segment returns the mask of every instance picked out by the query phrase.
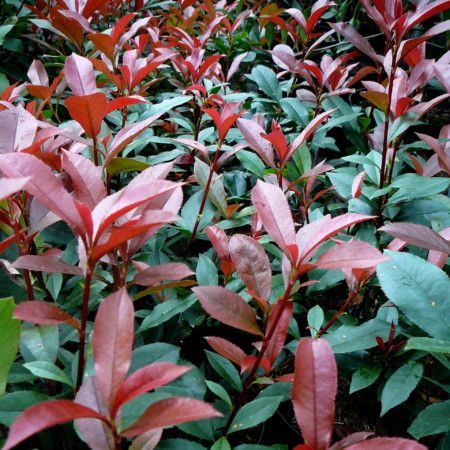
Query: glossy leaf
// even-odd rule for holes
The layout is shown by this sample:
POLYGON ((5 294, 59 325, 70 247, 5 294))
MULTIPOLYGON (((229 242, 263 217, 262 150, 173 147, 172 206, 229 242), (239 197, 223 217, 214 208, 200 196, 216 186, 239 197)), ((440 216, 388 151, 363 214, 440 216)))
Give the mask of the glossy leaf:
MULTIPOLYGON (((38 123, 36 119, 22 107, 17 107, 15 109, 0 111, 0 134, 1 138, 0 145, 0 154, 8 153, 26 148, 33 143, 37 130, 38 123)), ((14 178, 18 178, 21 176, 14 176, 14 178)), ((7 175, 12 178, 12 175, 7 175)))
POLYGON ((73 384, 69 377, 59 368, 53 364, 46 361, 35 361, 28 363, 24 364, 24 367, 28 369, 33 374, 38 377, 56 381, 61 382, 73 387, 73 384))
POLYGON ((120 433, 122 437, 131 438, 137 436, 152 429, 160 428, 192 421, 200 420, 213 417, 221 417, 222 415, 211 406, 205 402, 192 398, 172 397, 157 402, 151 405, 142 415, 138 420, 120 433))
POLYGON ((86 58, 73 53, 66 59, 64 72, 67 80, 75 96, 89 96, 97 92, 94 70, 92 63, 86 58))
POLYGON ((1 331, 0 350, 0 399, 5 392, 7 376, 11 366, 15 359, 19 347, 20 329, 20 321, 13 319, 14 303, 13 298, 0 299, 0 327, 1 331))
POLYGON ((334 423, 334 404, 337 388, 337 368, 333 352, 328 342, 321 339, 304 338, 300 341, 296 352, 295 371, 292 395, 295 415, 303 436, 305 443, 317 450, 324 450, 329 446, 334 423))
POLYGON ((7 175, 14 178, 25 177, 29 177, 32 179, 25 185, 25 190, 37 198, 50 210, 78 232, 85 232, 85 225, 82 219, 73 199, 53 173, 49 167, 32 155, 20 153, 10 153, 8 154, 0 155, 0 169, 7 175))
POLYGON ((30 179, 31 178, 27 177, 22 178, 0 178, 0 201, 5 199, 15 193, 23 189, 24 187, 30 179))
POLYGON ((269 259, 263 247, 254 239, 250 237, 242 235, 234 235, 229 242, 229 249, 235 266, 242 280, 250 291, 255 293, 264 300, 269 300, 272 287, 272 275, 270 267, 269 259))
POLYGON ((40 403, 29 408, 20 415, 14 422, 10 428, 8 438, 3 448, 5 450, 11 449, 27 438, 41 431, 59 424, 81 418, 92 418, 107 421, 106 417, 102 416, 92 409, 68 400, 53 400, 40 403))
POLYGON ((135 262, 134 264, 139 273, 134 278, 132 282, 144 286, 148 286, 168 280, 179 280, 195 274, 186 264, 180 263, 167 263, 154 266, 149 266, 145 263, 135 262))
POLYGON ((450 354, 450 342, 432 338, 426 337, 411 337, 408 341, 404 347, 403 346, 404 350, 410 350, 412 349, 417 350, 421 350, 432 353, 445 353, 450 354))
POLYGON ((388 448, 399 450, 425 450, 428 448, 419 443, 411 440, 400 438, 374 438, 345 447, 348 450, 384 450, 388 448))
POLYGON ((191 369, 189 366, 181 366, 169 363, 161 362, 149 365, 139 369, 129 376, 121 385, 117 393, 112 410, 112 415, 114 416, 118 408, 135 397, 143 393, 157 388, 171 382, 191 369))
POLYGON ((236 293, 220 286, 200 286, 192 289, 194 293, 199 299, 201 304, 208 314, 225 324, 252 334, 262 335, 256 320, 256 315, 251 306, 236 293))
POLYGON ((65 262, 59 259, 42 255, 24 255, 26 256, 21 256, 14 261, 13 267, 17 268, 50 273, 57 273, 81 276, 83 273, 81 268, 65 262))
POLYGON ((381 393, 381 404, 382 402, 381 416, 394 407, 404 402, 419 383, 422 377, 424 368, 422 362, 414 361, 400 367, 389 377, 381 393))
POLYGON ((240 366, 242 359, 248 355, 244 352, 241 348, 229 341, 223 338, 219 337, 204 337, 208 343, 217 353, 239 366, 240 366))
POLYGON ((426 249, 450 253, 450 242, 431 229, 422 225, 409 223, 391 223, 380 228, 379 230, 387 233, 409 244, 426 249))
POLYGON ((433 337, 444 340, 448 340, 448 325, 450 321, 450 314, 446 301, 450 287, 450 280, 446 273, 434 265, 412 254, 401 253, 386 251, 385 253, 393 259, 377 266, 377 273, 380 284, 388 299, 395 303, 406 317, 433 337))
POLYGON ((40 325, 58 325, 64 323, 68 323, 78 328, 78 321, 55 305, 50 303, 35 300, 33 301, 23 302, 16 306, 14 312, 14 318, 17 319, 26 321, 40 325))
POLYGON ((360 269, 373 267, 389 259, 389 257, 385 256, 376 248, 366 242, 351 239, 351 241, 337 245, 326 251, 321 254, 315 263, 315 265, 324 269, 341 269, 345 268, 350 269, 360 269))
POLYGON ((450 400, 433 404, 421 411, 408 429, 408 431, 414 438, 419 439, 425 436, 447 432, 450 428, 450 400))
POLYGON ((378 378, 381 373, 382 369, 381 365, 377 363, 373 364, 366 364, 358 368, 355 372, 352 377, 349 393, 352 394, 352 393, 365 388, 373 384, 378 378))
POLYGON ((252 192, 252 201, 257 210, 266 231, 275 241, 283 252, 289 257, 292 257, 288 247, 295 244, 295 231, 291 211, 284 194, 279 187, 258 180, 256 185, 252 192))
POLYGON ((106 95, 102 93, 95 93, 84 96, 73 96, 66 99, 65 104, 72 118, 78 122, 83 128, 87 135, 95 139, 100 133, 102 121, 106 115, 107 105, 106 95))
POLYGON ((98 310, 94 326, 94 334, 92 339, 96 374, 99 388, 104 402, 110 412, 116 395, 125 377, 130 365, 134 333, 133 320, 134 316, 133 305, 125 289, 122 289, 108 296, 101 304, 98 310))

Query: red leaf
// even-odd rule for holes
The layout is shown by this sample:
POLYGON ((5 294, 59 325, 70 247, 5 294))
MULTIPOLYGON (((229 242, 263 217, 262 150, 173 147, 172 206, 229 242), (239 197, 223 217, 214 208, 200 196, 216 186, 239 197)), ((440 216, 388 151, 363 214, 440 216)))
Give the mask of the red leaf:
MULTIPOLYGON (((287 334, 289 326, 290 320, 292 316, 294 306, 293 302, 287 302, 284 306, 283 310, 277 324, 266 351, 266 355, 271 364, 272 368, 274 364, 285 344, 287 334)), ((274 306, 269 318, 266 329, 266 334, 274 325, 274 319, 277 315, 279 310, 282 306, 282 302, 277 302, 274 306)))
POLYGON ((430 4, 427 3, 420 8, 413 14, 408 18, 404 33, 406 33, 417 24, 422 22, 427 19, 445 10, 450 8, 450 0, 438 0, 430 4))
POLYGON ((87 0, 83 8, 82 13, 82 14, 86 19, 91 17, 94 13, 110 3, 110 0, 87 0))
POLYGON ((367 432, 358 432, 354 433, 350 434, 352 435, 347 436, 339 441, 334 443, 329 449, 330 450, 340 450, 347 447, 348 446, 357 443, 366 439, 374 434, 375 433, 367 432))
POLYGON ((355 178, 352 184, 351 193, 353 198, 357 198, 361 195, 361 191, 364 180, 366 175, 366 171, 361 171, 355 178))
POLYGON ((163 114, 161 113, 150 117, 142 122, 134 123, 125 127, 120 130, 114 138, 108 150, 108 153, 105 162, 106 166, 111 160, 116 155, 131 142, 134 138, 140 134, 160 117, 163 114))
POLYGON ((317 22, 326 10, 330 7, 337 4, 335 2, 328 0, 318 0, 313 5, 311 10, 311 14, 307 22, 306 32, 309 33, 312 31, 317 22))
POLYGON ((140 368, 125 380, 120 387, 117 393, 111 413, 112 417, 115 417, 117 410, 124 404, 139 395, 169 383, 182 375, 191 369, 192 367, 176 365, 171 363, 159 362, 140 368))
POLYGON ((68 400, 54 400, 40 403, 29 408, 18 416, 10 428, 8 438, 2 450, 10 450, 24 440, 41 431, 59 424, 81 418, 95 418, 107 422, 107 418, 99 414, 92 409, 68 400))
POLYGON ((450 242, 428 227, 422 225, 409 223, 391 223, 380 228, 379 231, 383 231, 409 244, 422 248, 448 253, 450 253, 450 242))
POLYGON ((283 162, 286 162, 298 148, 305 142, 324 120, 325 120, 332 114, 337 110, 332 108, 332 110, 326 111, 320 114, 313 119, 293 142, 289 151, 285 156, 283 162))
POLYGON ((210 240, 212 244, 214 249, 222 262, 225 261, 229 261, 230 258, 229 243, 228 237, 223 229, 219 227, 215 226, 207 226, 204 230, 210 240))
POLYGON ((78 276, 82 276, 83 272, 81 268, 52 257, 39 255, 25 255, 17 258, 13 264, 13 267, 17 268, 50 273, 60 273, 78 276))
POLYGON ((13 318, 25 321, 39 325, 57 325, 67 323, 77 328, 80 326, 77 320, 55 305, 41 301, 33 300, 35 301, 28 301, 17 304, 14 310, 13 318))
POLYGON ((262 335, 257 323, 255 313, 249 304, 236 293, 220 286, 199 286, 192 289, 195 295, 199 298, 200 302, 207 313, 216 319, 225 324, 252 334, 262 335))
POLYGON ((111 36, 101 33, 96 33, 94 34, 89 34, 87 37, 91 40, 94 45, 95 49, 101 51, 109 60, 114 61, 114 52, 115 46, 111 36))
MULTIPOLYGON (((257 360, 257 357, 253 355, 249 355, 242 359, 241 364, 241 368, 240 373, 242 374, 246 371, 254 366, 257 360)), ((267 375, 268 374, 270 373, 271 364, 270 361, 266 358, 262 358, 260 362, 259 363, 259 367, 263 368, 267 375)))
POLYGON ((64 102, 72 118, 78 122, 83 128, 86 133, 92 138, 96 138, 100 132, 102 121, 106 115, 107 105, 106 95, 103 93, 96 93, 84 96, 75 96, 67 98, 64 102))
POLYGON ((272 275, 270 267, 269 259, 263 247, 257 241, 250 237, 242 235, 234 235, 230 241, 229 246, 233 262, 242 280, 250 291, 255 293, 264 300, 269 300, 272 285, 272 275))
POLYGON ((192 398, 172 397, 156 402, 146 409, 138 420, 119 434, 126 438, 132 438, 152 429, 165 427, 192 421, 215 417, 219 417, 223 416, 210 405, 202 401, 192 398))
POLYGON ((135 267, 139 273, 134 278, 132 282, 144 286, 150 286, 161 281, 172 280, 179 280, 195 274, 186 264, 180 263, 167 263, 154 266, 148 266, 147 264, 140 262, 134 262, 135 267))
MULTIPOLYGON (((75 424, 81 433, 85 441, 91 449, 96 450, 110 449, 115 447, 111 431, 108 428, 103 422, 93 419, 76 419, 75 424)), ((95 376, 93 376, 88 378, 84 381, 75 398, 75 402, 90 408, 103 415, 108 416, 110 415, 103 401, 98 388, 98 384, 95 376)))
POLYGON ((377 54, 367 39, 365 38, 352 27, 346 23, 342 22, 343 23, 329 23, 330 27, 343 36, 352 44, 363 53, 368 56, 373 60, 378 63, 383 63, 384 57, 377 54))
POLYGON ((96 375, 99 389, 106 407, 111 411, 116 394, 125 377, 130 365, 134 333, 133 321, 134 317, 133 305, 124 287, 122 289, 108 296, 101 304, 98 310, 94 326, 94 332, 92 340, 96 375))
POLYGON ((217 337, 205 337, 209 345, 219 354, 235 364, 240 366, 242 359, 247 356, 245 352, 241 348, 227 340, 223 338, 217 337))
POLYGON ((122 97, 114 99, 108 102, 106 114, 108 114, 118 109, 121 109, 134 104, 144 103, 148 103, 148 101, 143 98, 136 96, 130 96, 126 97, 122 97))
POLYGON ((108 195, 101 176, 101 171, 87 158, 79 154, 73 153, 63 150, 63 166, 66 171, 70 175, 77 199, 79 200, 91 210, 104 198, 108 195))
POLYGON ((47 208, 66 222, 70 226, 76 229, 79 234, 85 231, 85 226, 73 199, 53 173, 49 167, 32 155, 21 153, 10 153, 8 154, 0 155, 0 168, 7 176, 16 178, 29 176, 32 179, 26 184, 25 189, 43 203, 47 208))
POLYGON ((66 59, 64 72, 67 80, 75 96, 86 96, 97 93, 97 88, 93 66, 89 59, 86 58, 73 53, 66 59))
POLYGON ((292 395, 292 399, 296 418, 301 430, 305 443, 317 450, 327 450, 330 441, 334 423, 334 404, 337 387, 337 368, 333 352, 327 341, 320 339, 303 338, 297 348, 295 363, 295 371, 292 395))
POLYGON ((291 253, 287 247, 295 244, 295 231, 290 208, 284 194, 280 188, 274 185, 263 182, 258 180, 256 185, 252 192, 252 201, 257 210, 266 231, 275 241, 286 256, 291 257, 291 253))
POLYGON ((400 438, 375 438, 371 439, 351 445, 345 448, 347 450, 384 450, 388 449, 403 450, 426 450, 428 448, 419 443, 411 440, 400 438))
POLYGON ((334 235, 346 228, 357 223, 374 218, 374 216, 369 216, 352 213, 348 213, 332 218, 328 215, 316 221, 302 227, 297 233, 296 238, 299 251, 299 257, 298 261, 302 264, 306 263, 310 260, 318 246, 334 235))
POLYGON ((367 242, 355 240, 352 239, 351 241, 338 245, 327 250, 321 254, 315 263, 315 265, 324 269, 341 269, 345 268, 350 269, 361 269, 373 267, 392 258, 390 258, 384 255, 376 248, 367 242))
POLYGON ((237 122, 238 129, 242 134, 249 145, 260 157, 269 167, 275 168, 274 155, 272 145, 260 135, 265 133, 265 131, 260 125, 255 122, 251 120, 243 119, 239 119, 237 122))
POLYGON ((21 178, 0 178, 0 201, 19 191, 23 189, 29 180, 30 182, 30 177, 25 177, 21 178))

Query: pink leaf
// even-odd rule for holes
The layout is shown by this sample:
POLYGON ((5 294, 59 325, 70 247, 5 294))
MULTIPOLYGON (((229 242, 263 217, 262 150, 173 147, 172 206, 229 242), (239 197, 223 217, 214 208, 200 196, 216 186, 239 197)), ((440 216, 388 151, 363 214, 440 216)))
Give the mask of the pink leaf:
POLYGON ((353 198, 358 198, 361 194, 361 190, 366 175, 366 171, 361 171, 355 178, 352 184, 351 193, 353 198))
POLYGON ((102 396, 103 400, 110 412, 117 392, 126 375, 130 364, 134 333, 133 322, 134 316, 132 303, 124 287, 122 289, 108 296, 101 304, 98 310, 94 326, 94 332, 92 340, 96 374, 100 392, 102 396))
POLYGON ((316 450, 326 450, 330 442, 334 421, 334 404, 337 388, 337 368, 333 352, 327 341, 320 339, 303 338, 297 348, 295 363, 295 372, 292 393, 292 399, 296 418, 301 430, 305 443, 316 450))
POLYGON ((324 269, 359 269, 370 268, 390 259, 373 246, 366 242, 351 239, 351 241, 333 247, 321 254, 315 263, 315 265, 324 269))
POLYGON ((269 300, 272 284, 272 275, 270 267, 269 259, 263 247, 257 241, 250 237, 242 235, 234 235, 231 239, 229 244, 230 248, 230 252, 235 266, 242 280, 250 291, 255 293, 264 300, 269 300))
POLYGON ((0 154, 6 153, 10 153, 14 151, 25 149, 32 144, 36 135, 38 124, 37 120, 31 114, 21 107, 14 108, 16 109, 0 111, 0 134, 1 138, 0 143, 0 154))
POLYGON ((0 201, 5 199, 15 193, 23 189, 27 182, 30 181, 30 177, 25 177, 21 178, 0 178, 0 201))
POLYGON ((293 51, 291 47, 283 44, 280 44, 275 46, 273 50, 270 52, 274 61, 277 65, 283 69, 288 70, 294 73, 297 64, 297 60, 293 51))
POLYGON ((352 44, 363 53, 368 56, 377 63, 383 63, 384 57, 377 54, 367 39, 365 38, 352 27, 346 23, 329 23, 330 27, 343 36, 352 44))
POLYGON ((355 433, 350 434, 352 435, 347 436, 339 441, 334 443, 329 449, 330 450, 340 450, 350 445, 357 443, 366 439, 374 434, 375 433, 367 432, 357 432, 355 433))
POLYGON ((35 300, 33 301, 29 301, 23 302, 15 306, 13 318, 41 325, 57 325, 67 323, 77 328, 80 326, 77 320, 55 305, 50 303, 35 300))
MULTIPOLYGON (((292 316, 294 306, 293 302, 289 302, 284 305, 283 310, 270 340, 266 351, 266 355, 272 368, 285 344, 287 334, 289 326, 290 320, 292 316)), ((269 318, 266 329, 270 331, 274 325, 274 319, 279 312, 279 310, 282 306, 282 302, 277 302, 274 306, 269 318)))
POLYGON ((214 249, 219 257, 220 261, 228 261, 230 258, 229 243, 228 238, 225 232, 222 228, 215 226, 207 226, 204 230, 210 240, 212 244, 214 249))
POLYGON ((261 137, 261 133, 265 134, 265 130, 257 123, 251 120, 244 119, 240 118, 242 119, 238 119, 237 124, 239 130, 242 134, 249 145, 269 167, 275 168, 273 149, 271 145, 268 141, 261 137))
POLYGON ((241 348, 227 340, 223 338, 217 337, 205 337, 209 345, 219 354, 237 365, 240 365, 243 358, 247 356, 245 352, 241 348))
POLYGON ((150 286, 161 281, 172 280, 179 280, 195 274, 186 264, 180 263, 167 263, 154 266, 148 266, 146 263, 136 262, 134 264, 139 273, 134 278, 132 282, 144 286, 150 286))
POLYGON ((302 227, 297 233, 296 238, 299 251, 299 257, 298 261, 302 264, 306 263, 310 260, 318 246, 334 235, 346 228, 357 223, 374 218, 374 216, 367 216, 354 213, 348 213, 332 218, 328 215, 316 221, 302 227))
POLYGON ((190 398, 172 397, 157 402, 151 405, 141 416, 137 421, 121 432, 121 436, 128 438, 134 437, 152 429, 165 427, 192 421, 215 417, 219 417, 223 416, 210 405, 200 400, 190 398))
MULTIPOLYGON (((92 450, 102 450, 114 448, 114 442, 111 431, 108 428, 103 422, 93 419, 76 419, 75 424, 81 433, 85 441, 92 450)), ((76 402, 92 409, 105 416, 109 416, 109 413, 103 401, 98 388, 98 384, 95 375, 85 380, 84 381, 75 398, 76 402)))
POLYGON ((40 403, 29 408, 18 416, 10 428, 8 438, 2 450, 7 450, 11 449, 26 439, 39 432, 56 425, 80 418, 95 418, 107 422, 107 418, 99 414, 95 411, 87 407, 68 400, 54 400, 40 403))
POLYGON ((291 253, 288 248, 288 246, 295 244, 295 231, 290 208, 284 194, 280 188, 274 185, 266 183, 258 180, 256 185, 252 192, 252 201, 257 210, 266 231, 275 241, 283 252, 290 258, 291 253))
POLYGON ((380 228, 379 231, 383 231, 411 245, 414 245, 418 247, 447 253, 450 253, 450 242, 428 227, 422 225, 409 223, 391 223, 380 228))
POLYGON ((60 273, 78 276, 82 276, 83 272, 81 268, 52 257, 39 255, 25 255, 17 258, 13 264, 13 267, 17 268, 50 273, 60 273))
POLYGON ((73 53, 66 59, 64 73, 73 93, 77 96, 85 96, 93 94, 97 92, 97 88, 93 66, 89 59, 86 58, 73 53))
POLYGON ((11 153, 9 154, 0 155, 0 169, 9 177, 31 177, 31 180, 26 184, 25 189, 39 200, 51 211, 65 221, 68 225, 73 227, 79 233, 85 232, 85 224, 77 208, 73 199, 53 173, 50 168, 41 161, 32 155, 20 153, 11 153))
POLYGON ((199 299, 201 304, 208 314, 223 323, 233 327, 247 332, 253 334, 262 335, 257 323, 255 313, 249 304, 236 293, 220 286, 199 286, 192 289, 194 293, 199 299))
POLYGON ((427 447, 422 445, 417 442, 411 440, 400 438, 374 438, 348 446, 344 450, 384 450, 388 449, 403 450, 427 450, 427 447))
POLYGON ((336 109, 326 111, 320 114, 314 118, 294 141, 289 151, 282 160, 286 162, 292 155, 311 135, 318 127, 323 121, 327 119, 330 115, 336 111, 336 109))
POLYGON ((161 362, 142 367, 128 377, 121 385, 117 393, 111 414, 115 417, 117 410, 124 404, 139 395, 169 383, 182 375, 191 369, 191 367, 177 365, 170 363, 161 362))
POLYGON ((417 24, 422 22, 428 18, 450 8, 450 0, 438 0, 430 4, 426 4, 420 8, 413 14, 408 18, 404 32, 405 33, 407 32, 417 24))
POLYGON ((134 123, 123 128, 119 131, 112 141, 108 151, 107 157, 105 161, 106 166, 111 160, 116 155, 131 142, 134 138, 140 134, 160 117, 163 114, 161 113, 150 117, 142 122, 134 123))
POLYGON ((104 198, 108 195, 99 170, 90 160, 79 154, 73 153, 63 150, 63 166, 66 171, 71 177, 77 199, 85 205, 91 210, 104 198))
POLYGON ((49 87, 49 80, 44 66, 40 60, 34 60, 27 72, 28 77, 34 85, 39 86, 49 87))

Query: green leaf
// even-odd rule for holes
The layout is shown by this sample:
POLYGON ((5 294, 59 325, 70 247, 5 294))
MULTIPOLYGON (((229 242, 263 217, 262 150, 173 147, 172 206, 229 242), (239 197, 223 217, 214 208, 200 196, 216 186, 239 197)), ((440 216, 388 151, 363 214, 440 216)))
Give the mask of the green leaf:
POLYGON ((206 355, 209 362, 216 372, 226 381, 234 388, 241 392, 242 389, 242 382, 238 372, 231 362, 226 359, 220 355, 209 351, 205 350, 206 355))
POLYGON ((357 391, 365 388, 369 386, 375 382, 378 378, 381 373, 382 369, 381 365, 377 363, 369 363, 371 364, 364 365, 358 368, 352 377, 349 393, 351 394, 357 391))
MULTIPOLYGON (((222 182, 218 175, 214 171, 211 181, 208 193, 208 197, 211 201, 218 209, 222 214, 224 216, 226 216, 227 200, 227 196, 222 182)), ((204 189, 206 189, 209 177, 210 171, 210 167, 205 163, 199 159, 195 157, 194 171, 195 175, 200 186, 204 189)))
POLYGON ((13 27, 13 25, 4 25, 0 26, 0 46, 3 44, 5 37, 12 29, 13 27))
POLYGON ((262 397, 264 398, 257 399, 248 403, 239 410, 230 428, 229 434, 230 433, 253 427, 269 419, 275 412, 283 399, 283 397, 262 397))
POLYGON ((5 394, 0 400, 0 423, 8 427, 10 427, 13 422, 19 414, 29 407, 46 400, 51 399, 48 396, 34 391, 26 391, 24 390, 5 394))
POLYGON ((390 324, 386 321, 375 318, 364 323, 358 326, 344 325, 340 327, 333 332, 323 336, 331 345, 335 353, 345 353, 372 348, 378 345, 375 337, 379 336, 385 341, 388 339, 390 330, 390 324))
POLYGON ((185 423, 177 426, 180 430, 186 433, 196 437, 200 439, 210 441, 214 441, 214 437, 213 428, 212 424, 211 419, 206 419, 204 420, 200 420, 198 421, 185 423))
POLYGON ((36 376, 39 377, 52 380, 61 382, 66 384, 72 387, 74 387, 69 377, 59 368, 53 364, 46 361, 36 361, 24 364, 27 369, 36 376))
POLYGON ((394 407, 406 401, 409 396, 419 383, 423 374, 423 365, 421 362, 415 361, 404 365, 394 372, 387 381, 383 389, 381 396, 382 409, 380 416, 383 416, 388 411, 394 407))
POLYGON ((404 350, 421 350, 429 352, 444 353, 450 354, 450 342, 426 337, 414 337, 410 338, 404 348, 404 350))
POLYGON ((235 154, 244 168, 248 170, 252 173, 262 178, 264 176, 264 172, 265 166, 262 160, 256 154, 245 150, 241 150, 235 154))
POLYGON ((20 351, 26 362, 37 361, 46 361, 52 363, 56 361, 59 345, 59 337, 58 328, 55 326, 31 326, 22 328, 20 344, 20 351))
POLYGON ((133 171, 140 171, 144 170, 150 166, 150 165, 141 161, 135 159, 129 158, 119 157, 115 157, 109 162, 107 166, 107 170, 110 176, 112 176, 118 173, 128 172, 133 171))
POLYGON ((167 343, 160 342, 152 344, 144 345, 134 350, 132 354, 132 361, 129 373, 132 373, 138 369, 152 363, 159 362, 163 362, 178 363, 179 355, 180 351, 179 347, 167 343))
POLYGON ((309 113, 303 102, 295 98, 283 98, 280 102, 281 107, 286 116, 297 124, 304 128, 309 124, 309 113))
POLYGON ((230 397, 226 390, 219 384, 212 381, 206 380, 205 381, 205 382, 208 388, 218 397, 225 402, 228 406, 232 407, 232 402, 230 397))
POLYGON ((450 400, 446 401, 441 403, 435 403, 429 406, 419 414, 408 429, 408 431, 416 440, 426 436, 446 432, 450 430, 450 400))
POLYGON ((232 448, 229 443, 225 436, 222 436, 221 438, 214 443, 210 450, 232 450, 232 448))
POLYGON ((151 105, 151 106, 141 117, 140 115, 139 121, 142 121, 152 116, 171 110, 176 107, 186 103, 191 100, 192 100, 192 96, 181 96, 177 95, 176 97, 157 102, 151 105))
POLYGON ((432 196, 428 199, 415 200, 402 209, 396 219, 396 221, 403 222, 415 223, 430 227, 435 224, 439 230, 450 226, 450 198, 444 195, 439 194, 432 196))
POLYGON ((445 340, 449 338, 450 322, 450 309, 448 305, 448 294, 450 290, 450 280, 446 273, 433 264, 411 254, 386 251, 385 253, 393 259, 377 266, 377 272, 381 287, 388 298, 399 307, 402 313, 410 320, 434 338, 445 340))
POLYGON ((310 332, 312 337, 314 337, 320 329, 323 323, 324 319, 324 313, 322 309, 319 305, 316 305, 308 311, 307 318, 308 325, 310 328, 310 332))
POLYGON ((136 333, 140 333, 151 328, 161 325, 176 315, 185 311, 197 301, 196 297, 192 295, 184 298, 173 297, 166 301, 155 306, 153 310, 146 316, 138 329, 136 333))
MULTIPOLYGON (((199 210, 203 195, 203 188, 189 198, 186 202, 181 211, 181 216, 182 220, 178 222, 179 226, 184 229, 192 232, 196 221, 199 210)), ((202 217, 201 217, 198 229, 198 233, 205 227, 209 225, 215 214, 216 210, 213 205, 209 199, 207 199, 203 211, 202 217)))
POLYGON ((1 332, 0 349, 0 399, 5 392, 7 376, 16 356, 19 347, 20 331, 20 321, 12 318, 14 307, 14 303, 13 298, 0 299, 0 328, 1 332))
POLYGON ((276 75, 272 70, 265 66, 259 65, 252 69, 251 75, 261 91, 263 91, 268 97, 277 102, 281 100, 282 93, 279 81, 276 75))
POLYGON ((196 270, 196 274, 197 282, 201 285, 218 285, 218 273, 217 269, 215 265, 206 255, 200 254, 196 270))
POLYGON ((205 447, 195 442, 190 441, 185 439, 168 439, 160 442, 156 448, 158 450, 207 450, 205 447))

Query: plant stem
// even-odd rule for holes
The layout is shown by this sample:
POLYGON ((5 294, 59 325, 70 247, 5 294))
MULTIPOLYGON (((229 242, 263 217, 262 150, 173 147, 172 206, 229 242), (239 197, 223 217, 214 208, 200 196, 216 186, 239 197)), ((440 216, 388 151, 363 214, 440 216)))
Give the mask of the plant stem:
POLYGON ((213 161, 211 165, 209 174, 207 182, 205 187, 203 196, 197 216, 195 224, 189 241, 187 247, 187 252, 188 252, 193 242, 195 241, 196 235, 202 215, 206 202, 209 192, 213 176, 222 145, 222 142, 219 142, 215 153, 213 161))
POLYGON ((81 322, 79 336, 79 346, 78 365, 77 372, 76 391, 78 391, 81 386, 83 380, 83 376, 85 363, 85 348, 86 332, 88 309, 89 300, 90 292, 90 287, 93 271, 92 264, 88 264, 88 268, 87 273, 85 279, 85 283, 84 287, 81 317, 81 322))
POLYGON ((282 298, 279 301, 281 302, 281 306, 278 310, 273 322, 271 329, 266 334, 264 338, 263 343, 248 377, 244 380, 243 388, 236 402, 228 420, 222 433, 222 436, 226 436, 233 421, 243 402, 256 374, 258 368, 261 361, 274 334, 285 307, 290 297, 290 293, 298 277, 294 277, 289 283, 282 298))

